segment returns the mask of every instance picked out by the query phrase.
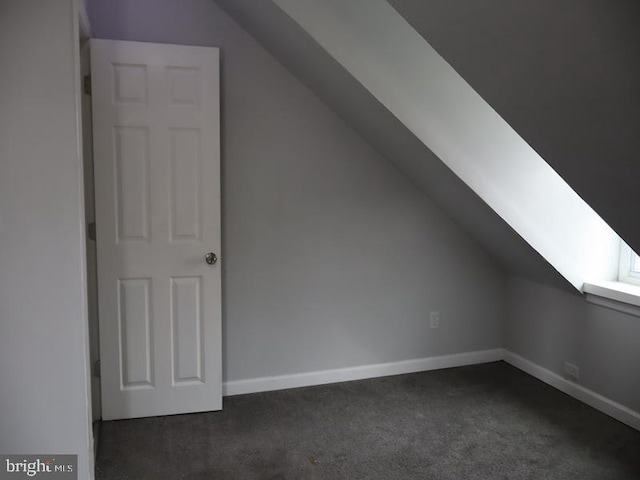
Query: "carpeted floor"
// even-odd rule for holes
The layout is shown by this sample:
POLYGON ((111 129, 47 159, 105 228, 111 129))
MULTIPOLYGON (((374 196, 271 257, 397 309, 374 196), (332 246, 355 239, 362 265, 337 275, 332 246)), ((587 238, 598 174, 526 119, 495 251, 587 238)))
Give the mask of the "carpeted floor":
POLYGON ((484 480, 513 479, 576 480, 640 479, 640 433, 567 396, 502 362, 489 364, 314 387, 224 398, 224 411, 219 412, 108 422, 102 423, 97 464, 97 479, 271 480, 317 479, 338 480, 480 479, 484 480))

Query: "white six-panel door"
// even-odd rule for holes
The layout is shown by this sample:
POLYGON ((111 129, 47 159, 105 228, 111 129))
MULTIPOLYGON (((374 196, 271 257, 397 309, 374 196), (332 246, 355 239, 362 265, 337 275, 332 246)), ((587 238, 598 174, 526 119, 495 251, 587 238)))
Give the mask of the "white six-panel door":
POLYGON ((219 56, 216 48, 101 40, 92 40, 91 48, 100 336, 103 418, 107 420, 221 409, 221 278, 219 261, 211 265, 204 260, 208 251, 220 256, 219 97, 219 56))

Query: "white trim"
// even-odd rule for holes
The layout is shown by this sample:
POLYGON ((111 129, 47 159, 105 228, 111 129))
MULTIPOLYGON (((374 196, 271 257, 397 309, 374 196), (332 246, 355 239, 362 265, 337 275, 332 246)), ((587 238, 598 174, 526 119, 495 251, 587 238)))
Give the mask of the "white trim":
POLYGON ((620 241, 620 245, 618 281, 629 284, 640 286, 640 272, 637 268, 636 262, 639 256, 621 239, 620 241))
POLYGON ((241 380, 230 381, 223 383, 223 395, 227 396, 325 384, 425 371, 498 361, 503 359, 503 349, 498 349, 470 352, 394 362, 318 371, 241 380))
POLYGON ((504 361, 561 391, 639 431, 640 429, 640 413, 573 382, 512 352, 504 350, 504 361))
POLYGON ((640 431, 640 413, 573 382, 508 350, 502 349, 494 349, 394 362, 336 369, 232 381, 223 383, 223 395, 228 396, 310 386, 395 375, 486 363, 502 360, 553 387, 635 429, 640 431))
POLYGON ((584 283, 583 290, 586 294, 586 300, 591 303, 632 315, 640 316, 640 286, 631 285, 618 282, 596 282, 592 283, 584 283))

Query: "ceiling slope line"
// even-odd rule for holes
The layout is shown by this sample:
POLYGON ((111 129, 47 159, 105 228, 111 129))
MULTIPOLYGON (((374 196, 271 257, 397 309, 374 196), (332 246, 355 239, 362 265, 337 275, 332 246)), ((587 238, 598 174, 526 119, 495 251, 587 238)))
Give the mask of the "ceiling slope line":
POLYGON ((580 292, 586 280, 611 280, 615 274, 619 237, 599 216, 463 79, 385 0, 272 0, 390 111, 571 284, 580 292))

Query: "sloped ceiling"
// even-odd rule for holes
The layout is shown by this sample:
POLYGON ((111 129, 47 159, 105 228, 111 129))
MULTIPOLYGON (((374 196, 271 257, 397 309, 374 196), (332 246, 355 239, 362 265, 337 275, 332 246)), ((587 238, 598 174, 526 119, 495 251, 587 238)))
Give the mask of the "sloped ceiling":
POLYGON ((474 237, 510 271, 556 285, 567 286, 557 273, 481 200, 465 185, 421 142, 410 133, 405 127, 283 12, 271 2, 256 2, 252 0, 215 0, 265 46, 277 58, 321 97, 380 152, 418 185, 474 237))
POLYGON ((521 136, 636 250, 640 252, 640 224, 638 220, 638 184, 640 177, 640 2, 633 0, 590 0, 505 2, 501 0, 387 0, 521 136))

